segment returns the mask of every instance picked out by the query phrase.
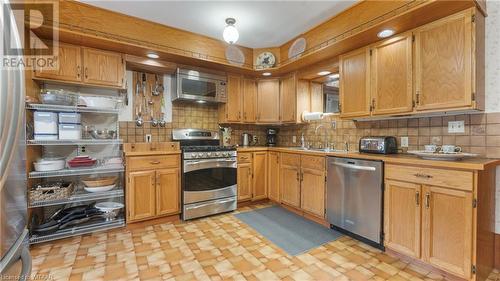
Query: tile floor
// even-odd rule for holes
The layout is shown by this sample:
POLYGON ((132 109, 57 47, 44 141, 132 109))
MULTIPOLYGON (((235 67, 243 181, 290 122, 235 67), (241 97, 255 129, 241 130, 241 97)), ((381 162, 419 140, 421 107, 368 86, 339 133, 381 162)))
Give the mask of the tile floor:
MULTIPOLYGON (((415 280, 442 280, 443 277, 389 256, 378 250, 347 237, 342 238, 295 257, 290 256, 230 214, 226 214, 188 222, 167 223, 133 229, 120 229, 38 245, 32 248, 34 280, 232 280, 415 280)), ((494 281, 500 280, 500 274, 497 270, 491 275, 489 280, 494 281)), ((240 212, 269 205, 257 205, 240 209, 240 212)))

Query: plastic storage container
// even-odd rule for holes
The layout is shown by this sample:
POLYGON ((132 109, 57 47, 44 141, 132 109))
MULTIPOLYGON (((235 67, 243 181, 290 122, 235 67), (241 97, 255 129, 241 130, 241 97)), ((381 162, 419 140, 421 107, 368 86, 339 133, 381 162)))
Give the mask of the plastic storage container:
POLYGON ((56 135, 58 134, 58 114, 54 112, 35 111, 34 114, 34 134, 37 135, 49 134, 56 135))
POLYGON ((61 123, 68 124, 80 124, 81 122, 81 117, 80 113, 68 113, 62 112, 58 114, 59 120, 58 118, 60 125, 61 123))
POLYGON ((58 134, 34 134, 34 139, 37 140, 58 140, 58 134))
POLYGON ((81 131, 81 125, 75 124, 59 124, 59 139, 62 140, 77 140, 81 139, 82 132, 81 131))

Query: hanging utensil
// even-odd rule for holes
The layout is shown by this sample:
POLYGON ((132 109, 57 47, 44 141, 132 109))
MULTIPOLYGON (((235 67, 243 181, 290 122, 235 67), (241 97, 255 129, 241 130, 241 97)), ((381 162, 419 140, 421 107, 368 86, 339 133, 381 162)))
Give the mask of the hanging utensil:
POLYGON ((136 110, 136 118, 135 123, 136 121, 136 126, 141 127, 142 127, 143 123, 142 113, 141 115, 140 111, 138 114, 137 112, 137 108, 136 110))
POLYGON ((158 125, 158 120, 157 120, 154 118, 152 112, 150 116, 151 118, 151 123, 152 127, 157 127, 158 125))
POLYGON ((142 88, 141 82, 139 78, 139 74, 138 72, 134 72, 135 80, 136 80, 135 89, 135 95, 137 95, 138 96, 140 92, 141 86, 142 88))
POLYGON ((145 97, 146 91, 147 82, 147 78, 145 73, 142 73, 142 91, 143 97, 145 97))
POLYGON ((166 122, 164 118, 164 113, 161 113, 161 119, 159 123, 160 127, 164 127, 166 126, 166 122))
POLYGON ((155 74, 155 82, 154 87, 152 91, 152 95, 155 96, 159 96, 163 91, 163 87, 162 85, 158 83, 158 76, 159 75, 155 74))

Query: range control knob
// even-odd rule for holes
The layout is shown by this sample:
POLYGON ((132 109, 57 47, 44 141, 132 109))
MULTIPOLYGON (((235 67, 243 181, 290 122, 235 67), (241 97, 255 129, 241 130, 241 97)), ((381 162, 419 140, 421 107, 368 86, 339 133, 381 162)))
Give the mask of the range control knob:
POLYGON ((228 157, 230 155, 229 152, 224 152, 223 155, 224 157, 228 157))
POLYGON ((200 153, 197 154, 198 158, 203 158, 204 154, 200 152, 200 153))
POLYGON ((216 157, 220 157, 221 156, 221 152, 216 152, 214 153, 216 157))

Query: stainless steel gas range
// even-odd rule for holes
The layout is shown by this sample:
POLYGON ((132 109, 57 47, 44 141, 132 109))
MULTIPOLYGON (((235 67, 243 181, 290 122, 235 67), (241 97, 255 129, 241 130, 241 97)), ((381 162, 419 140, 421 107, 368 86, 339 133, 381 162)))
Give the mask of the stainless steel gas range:
POLYGON ((235 147, 224 147, 220 146, 219 132, 196 129, 173 129, 173 140, 180 142, 182 153, 182 219, 187 220, 235 210, 237 205, 237 153, 235 147))

